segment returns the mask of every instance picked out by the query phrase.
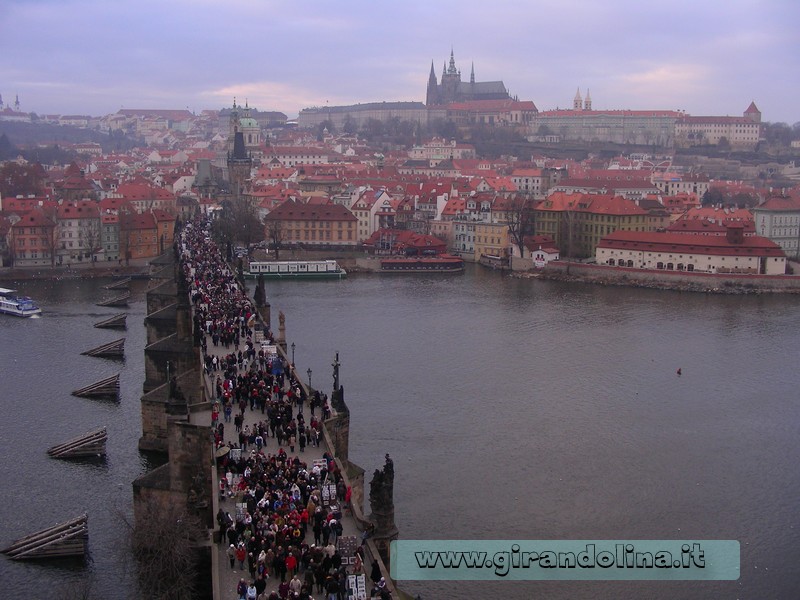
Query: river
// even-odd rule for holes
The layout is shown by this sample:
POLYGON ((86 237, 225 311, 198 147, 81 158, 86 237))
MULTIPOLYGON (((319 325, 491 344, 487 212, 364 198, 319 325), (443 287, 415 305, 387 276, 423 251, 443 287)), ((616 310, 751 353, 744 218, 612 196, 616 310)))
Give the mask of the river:
MULTIPOLYGON (((311 368, 313 386, 330 391, 334 354, 339 351, 341 378, 351 412, 351 458, 367 470, 367 481, 388 452, 395 462, 395 519, 404 539, 735 539, 741 541, 741 579, 733 582, 605 582, 401 583, 402 588, 425 599, 532 598, 793 598, 800 587, 795 499, 800 495, 800 409, 797 390, 796 296, 717 296, 515 279, 470 266, 463 276, 353 276, 343 281, 271 282, 266 286, 275 324, 282 309, 299 371, 311 368)), ((136 450, 140 427, 144 303, 136 293, 129 309, 121 402, 106 403, 70 397, 71 390, 116 372, 118 364, 79 353, 118 336, 115 331, 92 329, 91 324, 118 310, 95 307, 103 282, 21 283, 22 290, 42 302, 44 317, 29 321, 2 317, 0 326, 7 436, 3 436, 4 517, 0 530, 3 542, 88 510, 93 561, 86 569, 14 564, 0 559, 2 582, 11 582, 11 598, 22 598, 31 580, 60 586, 89 572, 106 598, 124 598, 126 562, 117 512, 130 513, 130 482, 148 465, 136 450), (109 459, 101 465, 71 464, 46 458, 45 448, 103 423, 109 427, 109 459)))

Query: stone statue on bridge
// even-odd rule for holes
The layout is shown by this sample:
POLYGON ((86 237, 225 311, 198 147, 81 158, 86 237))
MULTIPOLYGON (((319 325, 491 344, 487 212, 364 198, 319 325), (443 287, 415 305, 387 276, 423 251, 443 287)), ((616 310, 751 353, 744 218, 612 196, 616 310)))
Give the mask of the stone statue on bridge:
POLYGON ((376 469, 372 480, 370 484, 370 506, 374 515, 383 515, 394 512, 393 497, 393 488, 394 476, 393 461, 387 453, 385 456, 385 464, 383 470, 376 469))

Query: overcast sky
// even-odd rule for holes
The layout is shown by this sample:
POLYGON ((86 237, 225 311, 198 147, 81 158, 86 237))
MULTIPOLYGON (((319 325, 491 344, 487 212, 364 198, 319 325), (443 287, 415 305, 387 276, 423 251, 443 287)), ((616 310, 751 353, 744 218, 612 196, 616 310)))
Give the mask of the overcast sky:
POLYGON ((524 0, 520 1, 426 0, 308 0, 304 2, 254 0, 3 0, 0 10, 0 94, 7 105, 18 93, 22 111, 44 114, 110 114, 122 108, 218 109, 232 104, 233 98, 262 110, 279 110, 294 118, 303 107, 397 100, 423 101, 432 59, 438 76, 452 49, 465 81, 474 62, 477 81, 502 80, 511 94, 534 102, 539 110, 570 107, 577 88, 590 90, 594 109, 682 109, 693 115, 740 115, 753 99, 767 121, 800 122, 797 94, 800 76, 800 0, 677 0, 658 2, 618 0, 524 0))

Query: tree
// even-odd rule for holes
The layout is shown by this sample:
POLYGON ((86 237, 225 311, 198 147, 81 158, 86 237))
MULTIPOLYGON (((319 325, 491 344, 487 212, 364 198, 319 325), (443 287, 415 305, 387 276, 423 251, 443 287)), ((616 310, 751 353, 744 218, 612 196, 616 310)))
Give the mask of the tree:
POLYGON ((358 129, 357 123, 353 117, 348 114, 345 118, 343 125, 343 132, 350 135, 357 133, 358 129))
POLYGON ((45 240, 47 249, 50 256, 51 266, 55 268, 58 251, 59 238, 58 237, 60 227, 57 220, 53 219, 54 223, 53 227, 44 229, 43 232, 46 236, 45 240))
POLYGON ((17 245, 16 240, 17 236, 17 232, 16 228, 12 225, 9 229, 6 242, 7 248, 7 265, 12 268, 15 264, 17 256, 17 245))
POLYGON ((458 127, 452 121, 441 118, 436 118, 430 125, 430 129, 434 135, 447 139, 458 139, 459 134, 458 127))
POLYGON ((275 251, 275 260, 279 260, 279 253, 282 246, 284 232, 283 223, 281 220, 268 218, 266 222, 266 231, 269 244, 269 247, 275 251))
POLYGON ((520 257, 524 255, 524 237, 534 234, 535 217, 531 200, 522 196, 516 196, 511 201, 508 212, 508 221, 509 235, 513 244, 518 248, 520 257))
POLYGON ((0 170, 0 194, 4 197, 22 195, 38 195, 42 192, 45 173, 41 165, 37 164, 21 165, 15 162, 7 162, 0 170))
POLYGON ((758 204, 758 197, 752 194, 745 192, 737 192, 731 199, 732 204, 738 207, 743 207, 752 208, 758 204))
POLYGON ((384 124, 380 120, 373 118, 368 118, 362 126, 362 133, 371 141, 384 135, 384 124))
POLYGON ((207 532, 198 517, 187 512, 185 508, 175 506, 171 503, 160 503, 153 500, 146 500, 137 507, 134 525, 123 515, 119 515, 127 530, 136 565, 140 589, 140 598, 190 600, 198 595, 198 583, 200 579, 197 544, 207 539, 207 532))
POLYGON ((234 243, 241 243, 248 247, 252 244, 264 240, 264 234, 255 205, 249 197, 241 197, 231 200, 227 200, 222 203, 223 209, 220 218, 215 221, 214 226, 218 234, 224 241, 234 243))
POLYGON ((83 248, 88 254, 91 262, 94 263, 96 253, 101 249, 101 238, 100 223, 99 219, 84 219, 79 230, 80 241, 83 248))
MULTIPOLYGON (((559 223, 560 231, 560 250, 563 255, 569 258, 574 257, 574 244, 578 228, 578 214, 574 209, 570 208, 562 212, 559 223)), ((567 272, 569 273, 569 263, 567 272)))
POLYGON ((5 133, 0 136, 0 160, 7 160, 12 159, 17 156, 19 152, 17 148, 13 145, 5 133))
POLYGON ((702 206, 711 206, 725 204, 727 200, 727 198, 723 190, 718 187, 710 187, 703 195, 701 201, 702 206))

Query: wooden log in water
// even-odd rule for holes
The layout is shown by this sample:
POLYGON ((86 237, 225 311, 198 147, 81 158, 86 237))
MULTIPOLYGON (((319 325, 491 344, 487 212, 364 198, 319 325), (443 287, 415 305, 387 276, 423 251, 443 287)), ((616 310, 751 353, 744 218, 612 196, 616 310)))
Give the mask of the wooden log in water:
POLYGON ((13 560, 28 560, 70 557, 85 555, 88 543, 88 516, 84 514, 76 518, 24 537, 17 540, 1 551, 13 560))
POLYGON ((103 427, 70 440, 61 444, 52 447, 47 451, 48 455, 54 458, 77 458, 86 457, 105 456, 106 452, 107 430, 103 427))
POLYGON ((118 398, 120 386, 119 381, 120 375, 118 374, 94 383, 71 393, 75 396, 89 398, 118 398))
POLYGON ((124 347, 125 339, 121 338, 112 342, 107 343, 90 350, 83 352, 82 355, 111 358, 123 358, 124 354, 124 347))
POLYGON ((126 329, 126 322, 127 314, 123 313, 120 313, 107 319, 94 324, 94 327, 99 328, 122 329, 126 329))
POLYGON ((127 306, 130 295, 130 291, 120 295, 104 301, 97 303, 98 306, 110 306, 114 307, 121 306, 127 306))

